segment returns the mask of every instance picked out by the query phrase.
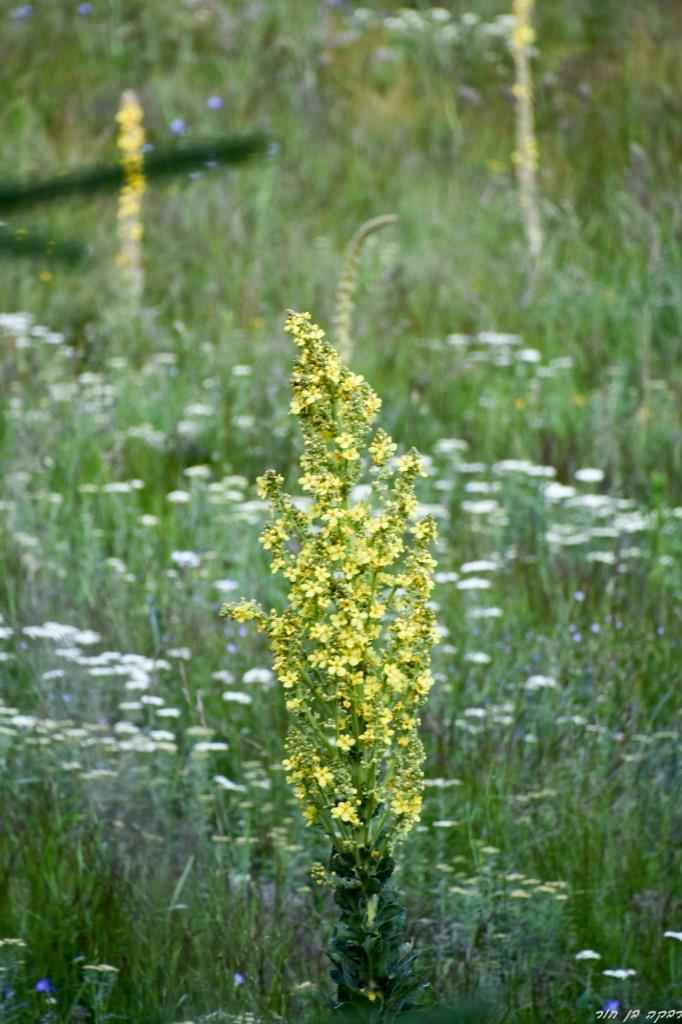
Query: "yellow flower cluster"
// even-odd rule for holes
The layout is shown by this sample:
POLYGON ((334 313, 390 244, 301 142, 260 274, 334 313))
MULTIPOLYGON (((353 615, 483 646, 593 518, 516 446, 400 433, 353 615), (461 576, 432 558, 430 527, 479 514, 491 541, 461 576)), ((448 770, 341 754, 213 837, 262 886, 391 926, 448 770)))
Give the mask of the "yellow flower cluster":
POLYGON ((259 479, 259 493, 271 503, 272 517, 262 533, 262 544, 272 554, 272 571, 283 575, 289 585, 286 609, 267 614, 253 601, 227 605, 221 613, 238 621, 253 620, 267 633, 290 717, 285 766, 308 822, 322 826, 340 850, 364 848, 374 853, 388 849, 420 819, 423 749, 418 737, 419 711, 434 681, 429 670, 431 645, 436 642, 435 616, 428 602, 435 563, 428 549, 437 536, 433 518, 417 516, 416 479, 425 472, 415 449, 394 460, 396 446, 384 431, 372 429, 381 402, 364 378, 347 370, 308 314, 291 314, 286 325, 300 351, 293 371, 291 411, 298 417, 304 438, 299 485, 312 499, 301 508, 283 490, 283 478, 271 470, 259 479), (363 473, 370 485, 355 489, 363 473))
POLYGON ((141 247, 143 228, 141 217, 142 198, 145 191, 144 164, 143 148, 145 139, 142 123, 142 109, 135 93, 131 90, 124 90, 116 117, 119 127, 118 144, 122 154, 121 161, 125 179, 119 198, 118 219, 118 234, 120 245, 117 261, 129 291, 138 296, 142 290, 143 278, 141 247))

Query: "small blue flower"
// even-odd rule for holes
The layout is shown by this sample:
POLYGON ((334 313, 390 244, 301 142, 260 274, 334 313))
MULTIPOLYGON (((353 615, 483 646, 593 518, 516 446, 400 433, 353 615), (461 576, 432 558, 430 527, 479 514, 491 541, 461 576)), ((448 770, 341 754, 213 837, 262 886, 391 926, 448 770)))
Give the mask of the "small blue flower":
POLYGON ((185 132, 187 126, 185 120, 181 118, 175 118, 170 122, 169 127, 172 133, 176 135, 180 135, 185 132))
POLYGON ((76 10, 79 15, 89 15, 93 10, 93 4, 89 2, 83 2, 78 4, 76 10))
POLYGON ((48 977, 42 978, 35 984, 35 991, 39 993, 45 993, 50 994, 56 992, 56 988, 48 977))
POLYGON ((11 13, 11 17, 15 19, 25 19, 31 17, 33 13, 33 5, 29 4, 15 8, 11 13))
POLYGON ((592 623, 591 628, 590 626, 592 632, 596 634, 602 633, 601 632, 601 628, 599 624, 595 622, 596 623, 592 623))
POLYGON ((585 595, 583 591, 579 590, 578 590, 574 593, 573 597, 575 601, 579 602, 583 602, 585 598, 585 595))
POLYGON ((610 1011, 619 1012, 620 1008, 620 1004, 619 1000, 615 999, 610 999, 605 1002, 603 1009, 605 1011, 610 1011))
POLYGON ((216 95, 208 98, 206 102, 206 106, 211 110, 216 110, 221 109, 223 105, 223 101, 221 97, 216 95))
POLYGON ((241 973, 237 972, 233 976, 234 986, 242 986, 245 982, 245 977, 241 973))

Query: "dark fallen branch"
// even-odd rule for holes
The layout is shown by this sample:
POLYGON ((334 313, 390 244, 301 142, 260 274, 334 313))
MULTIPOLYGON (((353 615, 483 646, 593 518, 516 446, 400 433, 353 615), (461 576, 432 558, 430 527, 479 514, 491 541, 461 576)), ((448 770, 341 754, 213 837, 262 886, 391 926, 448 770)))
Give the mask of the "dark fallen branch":
MULTIPOLYGON (((252 157, 265 154, 270 146, 270 140, 262 134, 209 141, 148 153, 144 159, 144 175, 146 180, 213 166, 228 166, 246 161, 252 157)), ((41 181, 5 184, 0 186, 0 212, 7 211, 67 197, 120 189, 125 182, 125 172, 120 162, 76 171, 41 181)))

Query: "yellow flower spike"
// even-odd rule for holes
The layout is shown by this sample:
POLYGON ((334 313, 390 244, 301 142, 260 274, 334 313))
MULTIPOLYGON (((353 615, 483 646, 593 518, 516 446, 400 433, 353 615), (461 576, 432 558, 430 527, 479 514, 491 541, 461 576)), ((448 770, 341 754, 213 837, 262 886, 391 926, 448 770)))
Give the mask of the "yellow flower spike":
POLYGON ((130 298, 136 300, 140 298, 144 284, 141 243, 143 235, 143 227, 141 219, 142 198, 146 189, 143 150, 145 138, 142 122, 142 109, 135 93, 131 90, 124 90, 116 117, 119 127, 118 142, 125 179, 119 198, 118 219, 118 234, 120 245, 117 261, 126 292, 130 298))
POLYGON ((362 376, 348 371, 309 314, 291 313, 284 329, 293 336, 299 353, 291 377, 293 396, 291 411, 298 419, 304 443, 297 483, 313 500, 304 510, 283 490, 283 478, 271 470, 258 478, 258 494, 271 504, 271 518, 261 534, 262 547, 271 553, 273 570, 281 570, 289 591, 285 609, 267 613, 253 600, 226 605, 222 614, 238 622, 252 621, 267 634, 289 717, 284 766, 308 823, 326 832, 337 852, 378 859, 388 854, 419 818, 421 806, 423 749, 418 737, 419 711, 433 682, 429 668, 436 623, 428 603, 435 563, 427 550, 436 538, 436 522, 429 516, 413 520, 417 509, 415 483, 425 473, 421 457, 414 449, 394 460, 397 447, 387 433, 373 424, 382 403, 362 376), (361 501, 353 498, 365 465, 370 468, 361 501))
POLYGON ((532 263, 537 264, 540 258, 543 243, 536 177, 538 162, 538 151, 534 125, 532 73, 530 66, 529 51, 535 37, 531 21, 534 0, 513 0, 514 23, 511 34, 511 48, 514 60, 516 80, 512 88, 516 103, 516 150, 511 156, 516 169, 519 191, 519 197, 532 263))

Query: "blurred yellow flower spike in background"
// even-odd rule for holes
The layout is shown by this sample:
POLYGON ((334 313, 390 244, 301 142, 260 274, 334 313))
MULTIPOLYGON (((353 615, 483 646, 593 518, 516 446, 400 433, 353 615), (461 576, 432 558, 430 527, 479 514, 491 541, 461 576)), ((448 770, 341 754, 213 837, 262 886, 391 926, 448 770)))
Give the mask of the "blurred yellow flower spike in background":
POLYGON ((516 149, 512 157, 516 168, 519 191, 519 199, 532 263, 536 267, 541 255, 543 242, 537 187, 538 149, 534 126, 533 89, 529 50, 535 38, 531 19, 534 0, 514 0, 513 9, 514 22, 511 34, 511 45, 515 68, 515 82, 513 88, 516 107, 516 149))

